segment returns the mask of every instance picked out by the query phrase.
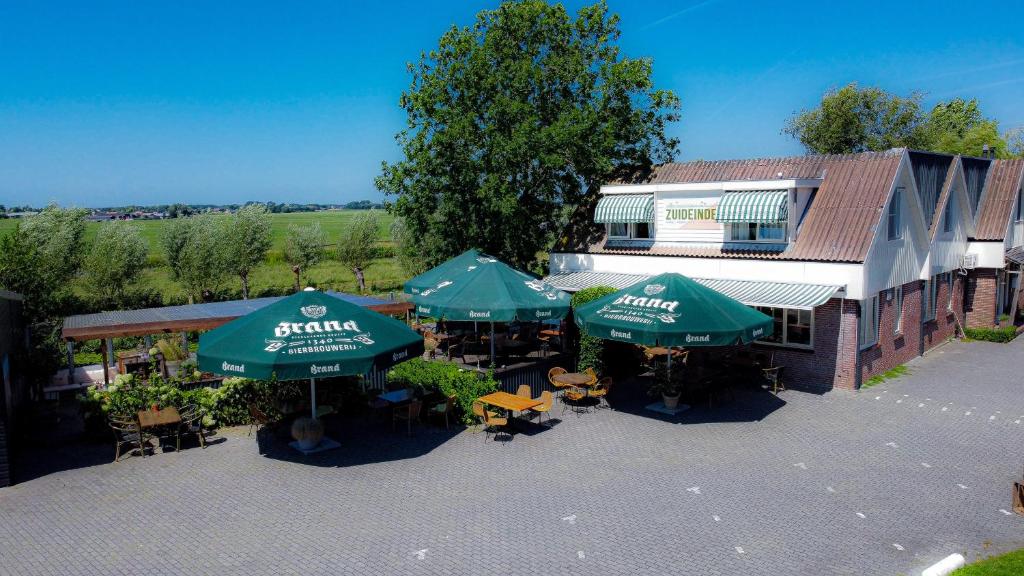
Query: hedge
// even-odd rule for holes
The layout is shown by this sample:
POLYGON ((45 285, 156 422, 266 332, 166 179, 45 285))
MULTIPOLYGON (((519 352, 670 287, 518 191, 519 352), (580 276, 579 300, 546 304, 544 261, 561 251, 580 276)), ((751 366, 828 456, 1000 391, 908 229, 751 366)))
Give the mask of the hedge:
POLYGON ((1004 343, 1012 341, 1016 336, 1016 328, 1012 326, 998 328, 965 328, 964 333, 967 339, 993 342, 1004 343))

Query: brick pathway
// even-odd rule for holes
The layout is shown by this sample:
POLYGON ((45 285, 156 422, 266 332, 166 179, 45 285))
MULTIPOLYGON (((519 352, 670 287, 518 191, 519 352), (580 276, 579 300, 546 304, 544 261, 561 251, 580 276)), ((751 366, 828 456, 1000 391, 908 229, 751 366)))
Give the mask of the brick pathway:
POLYGON ((912 364, 910 375, 859 393, 748 393, 721 407, 695 409, 675 421, 650 416, 626 386, 617 390, 616 411, 564 416, 552 429, 519 434, 512 442, 485 442, 483 434, 420 428, 411 440, 383 425, 339 421, 330 430, 344 448, 307 459, 296 455, 273 437, 248 438, 244 428, 221 431, 216 445, 108 464, 112 447, 74 445, 35 453, 20 469, 33 478, 0 491, 0 575, 73 574, 556 574, 808 574, 914 574, 952 551, 972 556, 1024 546, 1024 518, 1009 514, 1011 481, 1020 477, 1024 458, 1024 397, 1019 367, 1024 341, 1005 345, 953 343, 912 364))

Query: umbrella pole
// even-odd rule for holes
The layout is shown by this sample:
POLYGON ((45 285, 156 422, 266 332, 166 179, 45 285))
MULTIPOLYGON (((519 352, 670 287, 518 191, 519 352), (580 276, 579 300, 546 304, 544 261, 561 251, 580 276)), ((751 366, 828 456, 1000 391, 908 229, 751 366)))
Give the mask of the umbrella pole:
POLYGON ((494 324, 492 321, 490 324, 490 363, 492 370, 495 365, 495 343, 494 324))
POLYGON ((668 372, 669 376, 671 375, 672 361, 672 351, 673 353, 672 347, 668 347, 667 350, 668 350, 667 367, 668 372))
POLYGON ((311 402, 311 415, 314 420, 318 419, 317 418, 316 395, 316 389, 315 378, 310 378, 311 402))

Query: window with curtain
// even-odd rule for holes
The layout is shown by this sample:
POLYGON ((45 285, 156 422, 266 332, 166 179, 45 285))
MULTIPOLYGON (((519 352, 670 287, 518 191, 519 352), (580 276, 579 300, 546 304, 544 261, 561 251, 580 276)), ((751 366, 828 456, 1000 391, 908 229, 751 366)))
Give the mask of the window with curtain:
POLYGON ((813 348, 813 311, 796 309, 771 307, 755 307, 760 311, 773 319, 774 323, 773 335, 757 341, 761 343, 775 344, 803 348, 813 348))
POLYGON ((865 348, 876 344, 878 339, 878 296, 877 294, 861 302, 861 314, 859 320, 858 340, 861 348, 865 348))
POLYGON ((747 241, 784 242, 786 239, 786 223, 780 223, 764 224, 762 223, 745 222, 743 223, 732 223, 728 225, 730 240, 742 242, 747 241))

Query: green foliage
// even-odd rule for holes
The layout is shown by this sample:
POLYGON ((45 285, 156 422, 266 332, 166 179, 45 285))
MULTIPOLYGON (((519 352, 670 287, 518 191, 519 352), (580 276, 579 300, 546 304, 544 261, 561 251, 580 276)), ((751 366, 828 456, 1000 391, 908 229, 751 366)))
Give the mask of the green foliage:
POLYGON ((351 269, 356 277, 361 292, 365 292, 365 283, 363 273, 375 256, 375 246, 380 225, 380 217, 376 211, 367 211, 356 216, 349 227, 343 232, 339 241, 337 253, 339 261, 351 269))
POLYGON ((877 87, 859 88, 855 82, 838 89, 833 89, 826 92, 817 108, 802 111, 789 119, 783 132, 799 140, 809 152, 824 154, 835 154, 876 150, 884 150, 895 147, 921 147, 923 137, 920 130, 921 116, 921 95, 915 92, 908 97, 892 95, 877 87))
POLYGON ((124 304, 126 293, 139 277, 146 261, 147 247, 142 239, 137 226, 130 222, 121 220, 114 220, 101 225, 85 262, 85 279, 92 293, 102 302, 116 306, 124 304))
POLYGON ((326 236, 317 220, 307 225, 289 225, 286 243, 285 256, 290 265, 299 267, 300 274, 306 274, 308 279, 308 269, 320 262, 325 256, 326 236))
POLYGON ((391 237, 394 244, 394 256, 403 272, 410 277, 416 276, 427 270, 426 262, 421 258, 415 237, 409 227, 405 225, 404 218, 394 218, 390 228, 391 237))
POLYGON ((859 88, 855 82, 841 88, 828 91, 817 108, 802 111, 789 119, 783 132, 799 140, 810 153, 834 154, 907 147, 946 153, 980 156, 986 143, 1000 158, 1024 154, 1024 137, 1018 137, 1012 132, 1000 137, 997 121, 983 117, 978 100, 958 98, 936 104, 926 115, 921 107, 921 94, 916 92, 906 97, 891 94, 877 87, 859 88), (1007 142, 1009 138, 1021 138, 1021 143, 1007 142))
POLYGON ((479 398, 497 390, 498 384, 491 372, 484 375, 474 371, 461 369, 457 363, 442 361, 427 361, 417 358, 397 365, 388 372, 388 382, 412 388, 422 394, 438 392, 445 396, 455 395, 457 406, 461 412, 462 423, 469 425, 475 423, 471 405, 479 398))
MULTIPOLYGON (((591 367, 600 375, 608 374, 608 367, 605 361, 608 356, 608 349, 611 343, 597 337, 581 334, 579 340, 579 349, 577 359, 578 370, 584 370, 591 367)), ((609 286, 595 286, 578 291, 572 296, 571 305, 574 309, 589 302, 612 293, 617 290, 609 286)))
POLYGON ((35 248, 42 264, 39 268, 46 284, 51 287, 58 287, 70 281, 78 272, 81 266, 86 246, 84 242, 86 210, 80 209, 64 209, 52 204, 39 213, 24 220, 20 230, 35 248))
POLYGON ((950 576, 1018 576, 1024 573, 1024 548, 1001 555, 987 558, 954 571, 950 576))
POLYGON ((173 276, 182 286, 190 302, 204 301, 204 293, 214 293, 231 271, 229 267, 230 247, 228 240, 232 233, 229 227, 229 221, 215 215, 206 214, 171 220, 163 230, 161 241, 173 276))
POLYGON ((866 389, 882 383, 888 380, 892 380, 908 373, 909 371, 905 365, 898 365, 880 374, 874 376, 861 383, 861 389, 866 389))
POLYGON ((232 217, 226 240, 228 254, 227 263, 235 275, 241 279, 242 298, 248 298, 250 273, 264 260, 271 245, 271 227, 270 216, 264 205, 252 204, 238 209, 232 217))
POLYGON ((182 348, 177 338, 161 338, 156 340, 155 345, 165 360, 170 361, 181 361, 187 359, 187 354, 182 348))
MULTIPOLYGON (((527 268, 568 224, 567 215, 575 211, 585 212, 596 202, 598 186, 614 178, 672 157, 679 143, 664 132, 667 124, 678 119, 679 100, 672 92, 653 89, 651 60, 622 57, 619 47, 619 16, 610 14, 604 1, 582 8, 572 17, 563 5, 539 0, 504 1, 497 9, 480 11, 473 26, 454 26, 442 35, 436 48, 422 54, 420 61, 408 68, 413 79, 399 101, 407 116, 407 128, 396 136, 405 158, 395 163, 384 162, 376 184, 378 189, 397 198, 389 208, 417 242, 405 246, 431 267, 473 245, 520 268, 527 268)), ((588 233, 594 224, 582 222, 588 233)))
POLYGON ((683 392, 685 385, 685 367, 678 367, 670 372, 668 368, 667 362, 660 362, 655 366, 654 377, 651 385, 648 389, 648 393, 653 396, 677 396, 683 392))
POLYGON ((1016 329, 1013 325, 999 328, 965 328, 964 333, 967 339, 1001 343, 1011 342, 1016 336, 1016 329))

